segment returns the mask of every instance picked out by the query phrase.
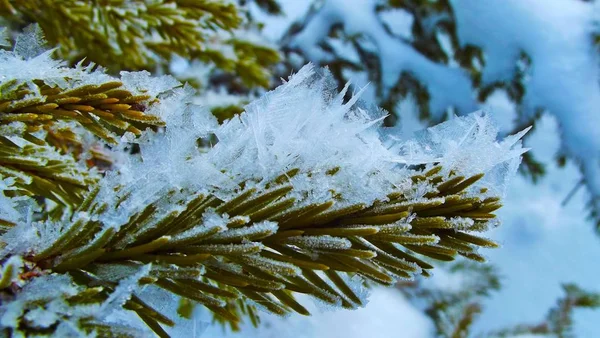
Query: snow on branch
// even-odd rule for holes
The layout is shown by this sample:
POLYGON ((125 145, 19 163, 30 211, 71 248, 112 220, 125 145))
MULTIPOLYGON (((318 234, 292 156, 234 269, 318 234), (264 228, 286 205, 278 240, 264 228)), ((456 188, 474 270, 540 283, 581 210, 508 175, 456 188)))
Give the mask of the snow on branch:
MULTIPOLYGON (((464 115, 499 98, 510 110, 500 108, 494 113, 516 114, 500 118, 511 120, 511 126, 504 132, 517 131, 535 124, 543 114, 554 116, 559 123, 561 146, 556 157, 560 162, 570 158, 579 166, 586 186, 591 194, 590 205, 595 219, 600 215, 600 142, 598 137, 596 108, 600 103, 598 55, 598 21, 596 4, 583 1, 534 0, 527 2, 517 0, 480 2, 454 0, 438 2, 403 1, 361 1, 349 7, 345 1, 332 0, 311 7, 307 14, 284 35, 282 42, 292 57, 295 52, 314 63, 331 67, 339 84, 351 78, 373 83, 372 99, 399 119, 407 118, 398 114, 403 100, 415 100, 419 108, 419 116, 435 122, 444 119, 448 111, 464 115)), ((523 172, 534 180, 544 174, 544 165, 529 154, 524 159, 523 172)))
MULTIPOLYGON (((166 337, 174 327, 201 320, 195 307, 202 304, 218 320, 236 327, 245 315, 256 323, 256 308, 282 315, 292 312, 309 313, 294 297, 295 293, 305 293, 325 303, 351 309, 365 305, 364 281, 392 286, 396 281, 430 274, 434 260, 449 261, 460 255, 475 261, 486 260, 477 250, 498 245, 479 234, 498 224, 493 212, 501 207, 502 192, 524 153, 517 135, 497 142, 497 130, 481 111, 428 129, 415 139, 407 141, 394 140, 381 126, 384 111, 360 103, 358 93, 345 101, 347 88, 338 93, 331 73, 308 64, 279 87, 245 107, 245 111, 220 125, 207 110, 192 103, 194 92, 189 86, 173 88, 172 78, 153 78, 141 73, 123 73, 119 84, 135 95, 151 93, 141 116, 153 116, 165 123, 139 132, 139 139, 126 132, 116 139, 113 166, 81 192, 81 200, 68 209, 23 205, 22 196, 38 196, 35 189, 0 194, 2 225, 0 326, 14 334, 44 333, 85 335, 149 330, 166 337), (127 151, 132 142, 139 146, 139 155, 127 151)), ((51 79, 61 66, 42 63, 36 57, 20 60, 31 69, 47 67, 51 79)), ((22 83, 39 86, 47 80, 37 73, 22 83)), ((83 80, 107 76, 74 70, 83 80)), ((0 172, 3 186, 13 187, 14 181, 0 172)), ((90 104, 70 108, 76 114, 83 114, 90 104)), ((2 97, 10 105, 22 98, 2 97)), ((31 104, 33 112, 47 102, 31 104)), ((30 142, 26 135, 10 136, 30 142)), ((37 92, 38 97, 47 101, 49 96, 37 92)))

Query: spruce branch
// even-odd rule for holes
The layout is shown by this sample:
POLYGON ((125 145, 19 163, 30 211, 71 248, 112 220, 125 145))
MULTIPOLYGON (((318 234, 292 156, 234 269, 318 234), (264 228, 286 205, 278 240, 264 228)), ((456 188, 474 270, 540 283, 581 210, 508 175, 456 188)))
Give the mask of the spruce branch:
POLYGON ((67 60, 78 61, 84 58, 112 70, 140 70, 166 66, 174 54, 189 59, 195 59, 214 64, 217 68, 238 75, 247 86, 257 85, 267 87, 269 83, 267 67, 279 61, 278 53, 271 48, 233 37, 232 33, 245 24, 234 3, 210 0, 163 0, 159 1, 139 0, 109 0, 101 1, 77 0, 56 2, 43 0, 25 1, 8 0, 0 2, 0 14, 9 22, 21 25, 34 22, 39 24, 46 38, 52 46, 58 46, 60 56, 67 60))
POLYGON ((48 198, 63 205, 74 205, 81 201, 88 186, 96 182, 98 175, 88 171, 77 163, 72 156, 59 154, 55 148, 47 145, 41 140, 34 139, 36 143, 28 142, 20 145, 3 136, 0 136, 0 176, 4 178, 11 178, 15 180, 15 185, 18 189, 11 191, 14 196, 23 195, 32 197, 37 196, 48 198))
POLYGON ((109 166, 112 160, 102 146, 94 147, 83 139, 82 128, 108 145, 118 144, 118 137, 128 133, 138 136, 147 128, 155 129, 165 125, 161 119, 144 111, 158 99, 153 94, 138 90, 130 82, 128 86, 118 79, 105 75, 101 69, 94 70, 94 65, 71 68, 64 67, 63 63, 50 58, 51 51, 45 51, 39 27, 29 26, 26 33, 18 37, 13 51, 2 51, 2 72, 7 74, 0 81, 0 177, 14 179, 18 188, 10 193, 48 198, 59 204, 72 207, 81 201, 88 186, 94 184, 99 177, 98 173, 88 167, 109 166), (19 73, 19 67, 26 67, 26 71, 19 73), (85 158, 87 163, 80 164, 85 158))
MULTIPOLYGON (((482 175, 469 178, 445 177, 439 174, 441 167, 435 167, 422 175, 413 176, 413 180, 433 182, 438 192, 418 203, 409 202, 402 191, 390 194, 388 201, 377 201, 372 206, 361 205, 339 208, 334 201, 319 205, 297 206, 289 202, 293 187, 281 177, 268 183, 272 187, 259 190, 253 188, 240 190, 236 196, 228 200, 197 194, 189 197, 178 211, 166 214, 160 212, 158 206, 168 202, 178 191, 172 190, 133 216, 116 230, 102 225, 102 215, 118 205, 101 205, 92 192, 75 213, 55 226, 62 226, 61 235, 44 248, 24 259, 49 274, 70 274, 74 280, 84 280, 82 287, 97 285, 115 286, 124 276, 109 271, 136 271, 146 264, 152 265, 145 283, 150 283, 210 309, 219 321, 230 322, 234 329, 244 314, 256 315, 244 305, 250 302, 270 312, 282 315, 291 311, 307 315, 308 311, 294 299, 294 293, 307 294, 331 304, 351 308, 364 305, 362 297, 348 282, 350 276, 359 276, 371 282, 387 285, 421 274, 428 275, 433 266, 423 261, 423 257, 441 260, 453 260, 458 254, 477 261, 484 261, 476 251, 478 247, 497 247, 496 243, 472 233, 484 231, 495 216, 491 213, 500 207, 496 198, 466 197, 464 190, 482 175), (211 226, 211 217, 226 217, 225 226, 211 226), (464 225, 457 227, 456 218, 464 218, 464 225)), ((158 321, 158 316, 145 314, 146 308, 134 309, 140 317, 158 321)))
POLYGON ((117 144, 116 136, 129 132, 139 136, 144 128, 164 126, 164 122, 156 117, 144 114, 145 109, 151 99, 151 95, 137 95, 124 87, 122 82, 114 80, 98 84, 87 84, 62 87, 58 85, 50 86, 37 79, 31 81, 17 86, 10 86, 10 82, 5 83, 9 90, 3 91, 0 103, 0 112, 1 126, 8 128, 11 123, 18 122, 24 124, 24 132, 30 134, 42 130, 49 130, 58 121, 72 121, 83 127, 109 144, 117 144))
MULTIPOLYGON (((343 101, 348 87, 338 94, 329 73, 307 66, 279 88, 247 106, 244 112, 219 125, 213 115, 191 103, 195 91, 166 77, 154 79, 142 73, 123 73, 118 88, 114 79, 103 74, 62 67, 43 53, 27 59, 9 51, 5 60, 30 66, 27 76, 17 77, 7 88, 28 88, 33 93, 15 97, 21 102, 32 96, 39 102, 17 106, 35 115, 54 115, 56 109, 70 110, 101 125, 109 114, 133 126, 156 126, 165 121, 165 128, 149 129, 137 140, 139 155, 122 153, 123 159, 103 175, 76 188, 57 185, 62 193, 76 195, 78 200, 59 212, 44 207, 33 217, 10 196, 0 194, 2 213, 7 204, 19 217, 11 217, 0 238, 2 259, 0 322, 6 334, 72 335, 103 334, 125 335, 132 329, 167 337, 183 318, 194 318, 198 304, 209 310, 217 320, 237 328, 244 316, 258 324, 257 309, 281 315, 292 312, 310 314, 294 297, 304 293, 329 304, 352 308, 365 305, 364 283, 391 284, 420 275, 429 276, 434 260, 450 261, 459 255, 478 262, 484 261, 477 248, 498 246, 480 234, 496 224, 494 212, 501 206, 499 197, 506 177, 516 170, 522 149, 518 143, 521 133, 499 142, 485 115, 478 113, 426 131, 419 140, 403 142, 385 138, 377 126, 383 118, 380 111, 366 111, 356 97, 343 101), (126 326, 113 329, 108 325, 115 314, 129 319, 126 326), (124 112, 133 108, 144 117, 133 121, 124 112), (54 95, 79 102, 46 101, 54 95), (40 105, 57 104, 50 112, 40 112, 40 105), (107 95, 98 102, 83 97, 99 94, 107 95), (47 87, 61 89, 56 94, 43 92, 47 87), (205 145, 211 136, 219 143, 205 145), (144 110, 134 99, 143 100, 144 110), (44 67, 35 64, 42 58, 44 67)), ((37 149, 23 143, 39 133, 23 128, 23 134, 2 136, 25 140, 11 147, 21 166, 20 170, 58 181, 68 168, 64 167, 54 173, 30 155, 37 149)), ((88 127, 83 119, 74 119, 81 128, 72 132, 80 133, 88 127)), ((29 122, 44 131, 48 124, 29 122)), ((126 141, 115 138, 119 148, 126 141)))
MULTIPOLYGON (((405 107, 418 106, 419 117, 431 124, 444 120, 449 108, 460 116, 501 96, 513 103, 517 116, 510 130, 521 130, 526 126, 534 125, 541 116, 550 112, 557 120, 561 128, 561 149, 555 159, 561 167, 570 158, 579 166, 586 187, 591 193, 587 205, 596 230, 600 233, 600 187, 598 183, 598 158, 591 156, 582 145, 581 135, 586 137, 586 143, 593 149, 597 148, 594 130, 582 132, 589 124, 586 116, 588 108, 575 113, 570 103, 580 101, 580 89, 574 85, 565 85, 561 90, 570 92, 557 101, 553 91, 537 87, 537 83, 545 83, 546 74, 571 79, 576 83, 595 81, 595 77, 565 69, 559 75, 547 60, 548 55, 560 55, 587 63, 582 68, 593 68, 597 65, 593 59, 600 36, 596 24, 579 31, 577 38, 578 44, 586 47, 580 50, 563 48, 564 41, 558 38, 545 40, 544 50, 535 47, 528 36, 509 36, 508 31, 498 29, 493 20, 469 14, 481 10, 478 4, 466 4, 445 0, 426 1, 404 0, 389 0, 365 5, 364 12, 369 13, 372 24, 358 25, 353 15, 342 6, 326 3, 322 6, 313 6, 303 18, 289 27, 282 41, 282 49, 287 55, 287 68, 294 68, 299 57, 329 67, 340 87, 357 72, 362 72, 375 87, 375 102, 392 114, 385 120, 388 126, 396 125, 403 117, 405 107), (409 62, 388 56, 387 48, 392 52, 413 60, 409 62), (496 48, 504 43, 505 39, 512 40, 512 49, 496 48), (395 25, 397 21, 406 22, 407 26, 400 29, 395 25), (496 39, 488 39, 489 32, 499 32, 496 39), (455 73, 457 64, 461 71, 455 73), (337 21, 327 20, 336 16, 337 21), (540 77, 539 82, 530 79, 540 77), (501 64, 504 71, 498 70, 501 64)), ((543 178, 548 168, 531 153, 526 153, 520 171, 534 183, 543 178)), ((522 25, 530 27, 530 31, 545 34, 551 27, 561 31, 558 25, 532 24, 534 16, 524 15, 521 7, 503 6, 507 11, 520 16, 522 25)), ((582 15, 579 22, 596 19, 582 15)), ((591 96, 586 96, 589 105, 596 105, 591 96)), ((490 10, 485 13, 495 18, 497 11, 490 10)), ((560 37, 558 32, 551 36, 560 37)))

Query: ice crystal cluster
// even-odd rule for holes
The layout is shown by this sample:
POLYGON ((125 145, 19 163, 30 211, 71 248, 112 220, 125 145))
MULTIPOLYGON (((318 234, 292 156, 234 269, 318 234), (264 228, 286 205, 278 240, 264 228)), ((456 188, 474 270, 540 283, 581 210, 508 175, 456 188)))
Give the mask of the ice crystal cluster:
POLYGON ((152 78, 146 73, 126 73, 116 79, 90 67, 69 68, 50 57, 52 52, 37 48, 34 28, 9 51, 0 51, 0 223, 1 227, 0 332, 8 336, 48 335, 61 336, 116 335, 129 336, 199 334, 210 316, 235 328, 245 316, 258 326, 258 309, 282 315, 292 312, 310 314, 293 296, 300 292, 327 304, 349 308, 365 306, 368 283, 390 284, 419 275, 429 276, 435 260, 448 261, 460 255, 479 262, 485 259, 476 249, 498 245, 478 234, 497 224, 494 214, 509 178, 516 171, 523 151, 519 134, 497 141, 497 131, 487 114, 479 112, 427 129, 411 140, 398 139, 381 126, 386 112, 359 102, 360 92, 344 100, 348 87, 339 93, 330 72, 307 65, 274 90, 246 106, 244 112, 220 124, 206 109, 193 103, 195 90, 168 77, 152 78), (107 162, 101 167, 98 152, 107 162))

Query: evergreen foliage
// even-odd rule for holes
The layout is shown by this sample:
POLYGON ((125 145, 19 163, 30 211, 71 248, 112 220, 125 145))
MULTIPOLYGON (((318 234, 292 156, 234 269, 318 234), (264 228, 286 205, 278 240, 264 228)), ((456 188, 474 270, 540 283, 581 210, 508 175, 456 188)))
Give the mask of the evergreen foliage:
POLYGON ((128 132, 139 136, 144 129, 163 126, 164 122, 154 116, 146 115, 143 111, 151 96, 144 94, 135 94, 123 88, 122 82, 109 79, 100 83, 86 83, 86 76, 91 71, 90 67, 75 70, 59 81, 55 78, 35 78, 23 83, 16 79, 2 83, 0 103, 0 126, 3 132, 0 137, 1 149, 0 161, 3 176, 14 179, 19 190, 33 196, 42 196, 64 205, 72 206, 81 203, 86 188, 98 179, 97 173, 77 163, 77 159, 83 159, 86 155, 90 166, 110 165, 110 158, 104 153, 102 148, 87 150, 89 154, 82 154, 84 145, 78 134, 78 128, 83 128, 108 144, 117 144, 117 136, 128 132), (8 137, 18 137, 22 142, 15 142, 8 137))
POLYGON ((106 0, 102 1, 82 0, 56 1, 37 0, 33 1, 3 0, 0 4, 0 15, 9 23, 16 27, 38 22, 49 44, 57 47, 60 58, 77 62, 83 59, 105 66, 111 71, 126 70, 154 70, 158 67, 168 69, 168 62, 174 55, 215 65, 219 69, 236 75, 248 86, 268 86, 270 78, 267 68, 279 60, 278 53, 271 48, 244 38, 240 31, 246 24, 233 3, 210 0, 163 0, 159 1, 141 0, 106 0))
MULTIPOLYGON (((498 224, 494 213, 501 205, 501 190, 523 151, 517 143, 523 133, 499 143, 481 115, 454 123, 466 125, 451 133, 452 125, 444 125, 413 141, 380 143, 386 133, 373 130, 382 119, 380 111, 363 107, 354 96, 342 101, 348 87, 338 93, 329 74, 305 69, 272 93, 242 109, 235 104, 213 108, 216 118, 192 104, 195 91, 169 77, 152 78, 147 72, 129 72, 121 70, 166 70, 174 55, 213 64, 219 72, 234 74, 216 79, 236 88, 238 76, 246 87, 269 86, 268 68, 279 60, 278 52, 242 37, 251 17, 243 18, 234 4, 217 1, 187 1, 183 0, 29 1, 0 0, 0 14, 13 31, 33 22, 12 46, 7 31, 0 29, 0 44, 13 50, 0 50, 0 329, 0 336, 138 336, 153 333, 162 337, 177 335, 177 328, 198 320, 200 308, 208 309, 215 320, 237 330, 245 318, 258 326, 260 310, 281 315, 290 313, 311 314, 295 297, 304 293, 326 304, 352 309, 366 305, 367 286, 414 280, 415 276, 429 276, 435 265, 462 257, 474 263, 486 261, 477 249, 498 247, 482 234, 498 224), (269 127, 281 122, 299 126, 284 137, 310 138, 289 149, 279 149, 269 127), (330 161, 305 157, 313 143, 315 152, 328 151, 330 161), (401 153, 404 162, 381 157, 380 148, 401 153), (356 153, 363 154, 365 172, 355 176, 358 166, 356 153), (483 147, 471 157, 455 155, 470 148, 483 147), (357 141, 342 148, 334 140, 347 138, 357 141), (254 136, 258 150, 241 146, 254 136), (55 49, 46 51, 41 42, 43 35, 55 49), (299 100, 315 102, 313 106, 300 106, 299 100), (241 161, 250 157, 257 165, 241 161), (304 131, 318 128, 321 134, 304 131)), ((460 261, 454 269, 480 272, 481 283, 457 295, 416 291, 411 295, 434 302, 427 313, 434 319, 438 335, 464 337, 479 310, 476 299, 496 287, 497 281, 489 269, 460 261)), ((255 1, 258 6, 271 14, 282 13, 276 1, 255 1)))
MULTIPOLYGON (((340 86, 353 78, 362 78, 374 86, 374 99, 378 105, 392 113, 386 120, 386 124, 391 126, 399 123, 401 102, 407 99, 414 100, 419 110, 420 118, 430 124, 438 123, 451 114, 467 114, 496 94, 506 95, 516 109, 511 133, 536 124, 544 113, 558 118, 561 130, 562 147, 555 160, 561 165, 572 159, 581 169, 583 180, 575 189, 584 183, 592 195, 589 203, 590 213, 600 230, 600 192, 598 182, 598 148, 595 137, 582 135, 594 135, 594 130, 585 131, 589 120, 588 114, 597 104, 596 97, 598 90, 595 74, 582 78, 578 69, 595 68, 597 55, 595 42, 597 22, 580 21, 577 29, 567 32, 546 30, 548 26, 560 27, 561 23, 553 23, 552 13, 546 17, 534 9, 537 4, 523 5, 519 0, 509 4, 495 3, 489 6, 452 0, 391 0, 387 1, 358 1, 364 16, 359 20, 339 1, 314 1, 307 15, 290 27, 282 40, 282 48, 289 66, 298 66, 298 58, 329 67, 340 86), (518 21, 511 25, 516 33, 493 23, 519 13, 518 21), (477 12, 494 12, 496 7, 508 9, 496 19, 476 19, 484 17, 477 12), (572 106, 585 96, 580 109, 572 106), (557 83, 557 87, 545 87, 545 83, 557 83), (561 49, 571 52, 555 56, 561 49), (583 95, 581 88, 591 89, 583 95), (575 66, 573 59, 583 63, 575 66), (572 80, 574 84, 567 84, 565 79, 572 80), (570 40, 577 41, 568 47, 570 40), (522 29, 528 34, 518 34, 522 29), (540 39, 546 43, 535 44, 540 39)), ((535 158, 531 152, 523 155, 521 172, 535 182, 545 175, 545 164, 535 158)), ((593 12, 592 6, 573 6, 563 17, 574 17, 564 22, 567 26, 583 17, 589 18, 595 15, 580 15, 593 12)))
MULTIPOLYGON (((294 299, 293 292, 307 294, 328 303, 349 308, 365 305, 360 293, 348 282, 348 276, 360 276, 372 282, 391 285, 398 279, 408 279, 417 274, 428 275, 433 266, 418 257, 424 256, 443 261, 453 260, 457 254, 478 261, 485 261, 476 251, 476 247, 496 247, 495 243, 471 233, 485 231, 494 216, 491 212, 499 207, 498 200, 462 196, 463 189, 478 178, 451 177, 446 179, 434 173, 440 171, 438 166, 421 177, 413 178, 435 181, 439 192, 421 203, 411 203, 401 194, 372 206, 358 205, 337 209, 334 202, 297 207, 293 198, 286 196, 294 188, 286 183, 285 176, 272 182, 272 187, 263 191, 244 189, 233 199, 223 201, 215 197, 188 192, 188 201, 178 201, 180 211, 165 215, 158 212, 160 203, 174 203, 171 197, 179 192, 172 190, 133 216, 116 230, 103 225, 102 215, 125 201, 126 197, 118 193, 112 204, 100 204, 94 201, 94 190, 74 212, 37 224, 38 232, 52 231, 60 234, 49 246, 24 258, 21 272, 13 279, 5 282, 4 296, 19 299, 19 290, 11 290, 15 283, 22 282, 33 273, 55 277, 66 273, 73 278, 75 293, 63 295, 65 303, 74 305, 106 302, 121 280, 147 267, 148 273, 138 281, 142 284, 152 284, 210 308, 217 320, 229 322, 235 329, 242 315, 257 316, 250 302, 270 312, 282 315, 291 311, 309 315, 305 308, 294 299), (230 217, 226 228, 211 227, 208 208, 214 208, 216 213, 226 213, 230 217), (452 217, 462 217, 476 221, 457 229, 452 217)), ((164 335, 158 323, 170 325, 169 315, 139 304, 133 298, 125 303, 126 308, 135 311, 158 335, 164 335)), ((12 332, 32 333, 39 329, 35 324, 27 326, 26 314, 39 305, 40 301, 57 301, 34 297, 34 305, 27 302, 23 305, 21 325, 12 332)), ((84 316, 77 321, 85 329, 95 329, 102 324, 84 316)), ((6 276, 19 267, 11 265, 2 265, 6 276)))
MULTIPOLYGON (((444 139, 448 125, 429 131, 436 143, 422 145, 428 151, 439 146, 442 152, 427 160, 426 153, 407 153, 408 162, 403 165, 378 157, 389 150, 380 143, 378 132, 370 127, 378 122, 356 103, 356 98, 344 103, 331 91, 331 78, 306 68, 283 86, 247 108, 244 113, 212 129, 210 117, 195 124, 202 113, 188 101, 194 91, 167 77, 153 79, 146 73, 123 73, 117 79, 89 66, 67 67, 38 46, 40 31, 34 27, 18 38, 13 51, 2 51, 0 94, 2 208, 0 212, 2 238, 0 324, 6 336, 98 334, 104 336, 134 336, 149 329, 162 337, 182 318, 194 318, 197 304, 211 310, 215 319, 236 329, 243 316, 258 324, 257 308, 281 315, 292 312, 308 315, 308 311, 294 298, 295 293, 307 294, 326 303, 351 308, 364 305, 364 283, 390 284, 419 275, 428 276, 433 266, 426 260, 452 261, 459 255, 478 262, 485 261, 476 248, 498 246, 479 234, 496 224, 494 212, 501 204, 493 183, 510 173, 522 151, 517 144, 521 134, 499 144, 478 114, 473 125, 460 121, 459 141, 444 139), (273 138, 268 119, 283 102, 296 103, 307 94, 324 113, 289 110, 299 124, 314 124, 308 135, 303 129, 285 146, 299 142, 321 146, 313 151, 329 151, 328 162, 310 158, 306 149, 297 146, 289 152, 265 154, 264 146, 278 147, 276 143, 257 144, 257 153, 231 138, 254 130, 252 137, 273 138), (224 179, 234 183, 234 188, 211 181, 169 180, 157 185, 156 181, 190 168, 216 172, 210 176, 197 175, 201 179, 224 179), (252 168, 245 158, 269 158, 286 163, 286 170, 275 176, 252 168), (88 154, 94 142, 104 142, 108 170, 103 174, 97 157, 88 154), (336 136, 328 129, 320 130, 328 139, 311 130, 324 121, 327 128, 342 128, 336 136), (477 165, 469 166, 474 159, 455 154, 474 148, 477 165), (215 147, 201 139, 215 132, 219 142, 215 147), (370 151, 372 164, 352 163, 370 151), (158 149, 153 159, 146 156, 145 144, 158 149), (143 149, 141 158, 131 151, 135 142, 143 149), (190 121, 206 132, 189 131, 190 121), (353 172, 365 166, 368 170, 359 177, 353 172), (490 174, 487 186, 478 184, 490 174), (267 134, 256 134, 259 127, 267 134)), ((417 150, 418 142, 394 148, 417 150)))

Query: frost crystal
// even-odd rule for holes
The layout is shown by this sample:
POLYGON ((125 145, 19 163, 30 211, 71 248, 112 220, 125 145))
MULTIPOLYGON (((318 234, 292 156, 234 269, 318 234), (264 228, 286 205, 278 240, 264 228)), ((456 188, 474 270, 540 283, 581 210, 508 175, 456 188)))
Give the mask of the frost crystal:
MULTIPOLYGON (((208 317, 203 308, 199 306, 195 306, 190 318, 184 318, 178 315, 171 316, 176 325, 171 327, 165 326, 163 327, 171 337, 186 337, 195 338, 204 337, 202 334, 209 324, 208 317)), ((162 313, 177 314, 181 298, 172 293, 152 285, 150 285, 141 291, 139 296, 146 302, 162 313)))
POLYGON ((349 249, 351 245, 350 241, 344 238, 333 237, 328 235, 322 236, 312 236, 292 237, 288 239, 287 243, 303 247, 315 249, 329 249, 338 250, 349 249))
POLYGON ((0 27, 0 47, 9 47, 11 44, 9 40, 9 36, 6 27, 0 27))
POLYGON ((103 303, 100 307, 99 312, 102 315, 107 315, 116 310, 121 309, 124 303, 131 298, 134 291, 138 289, 138 283, 141 278, 148 276, 151 269, 151 264, 140 267, 134 274, 128 276, 120 281, 119 284, 110 295, 103 303))
POLYGON ((25 221, 23 216, 27 214, 27 209, 34 207, 30 199, 26 197, 9 197, 5 194, 12 190, 16 190, 17 188, 13 186, 16 180, 9 178, 3 179, 0 175, 0 219, 2 219, 14 223, 25 221))
POLYGON ((216 235, 211 237, 211 240, 217 240, 246 239, 252 238, 258 236, 262 237, 266 237, 272 234, 276 233, 278 228, 277 223, 273 222, 266 221, 264 222, 259 222, 247 227, 245 227, 224 231, 216 235))
MULTIPOLYGON (((515 171, 524 150, 515 141, 496 142, 496 130, 488 116, 480 112, 466 117, 456 118, 425 131, 413 140, 395 140, 380 126, 384 112, 366 107, 358 100, 358 93, 348 102, 343 101, 346 89, 339 94, 330 73, 308 64, 281 86, 246 107, 245 112, 219 126, 207 111, 192 104, 192 91, 188 88, 176 89, 148 108, 148 113, 163 117, 170 128, 156 133, 149 132, 146 138, 139 141, 141 160, 126 158, 117 163, 118 174, 110 173, 104 181, 99 197, 111 201, 114 197, 114 187, 128 187, 121 194, 128 194, 128 199, 111 215, 103 215, 105 223, 122 224, 132 212, 146 205, 153 197, 171 187, 183 187, 201 193, 213 194, 223 200, 232 199, 241 184, 253 184, 258 181, 259 187, 295 168, 301 173, 289 179, 293 189, 290 196, 296 198, 299 205, 327 202, 338 193, 343 192, 337 206, 341 208, 359 203, 369 205, 376 200, 385 200, 388 193, 406 185, 406 194, 416 200, 431 191, 429 185, 414 185, 407 179, 413 165, 439 163, 448 173, 451 169, 459 174, 486 173, 486 178, 477 186, 502 190, 506 179, 515 171), (205 150, 198 149, 195 142, 211 133, 217 137, 218 143, 205 150)), ((171 88, 167 79, 161 90, 171 88)))
POLYGON ((21 56, 26 60, 33 58, 41 54, 48 49, 45 46, 45 40, 42 31, 38 24, 34 24, 29 26, 25 29, 24 34, 20 34, 17 38, 14 48, 14 53, 21 56))
POLYGON ((126 88, 137 94, 146 94, 156 98, 159 94, 164 93, 172 89, 181 85, 181 83, 174 78, 166 75, 158 77, 153 77, 148 71, 132 72, 128 72, 124 71, 120 73, 121 77, 121 81, 125 84, 126 88))

